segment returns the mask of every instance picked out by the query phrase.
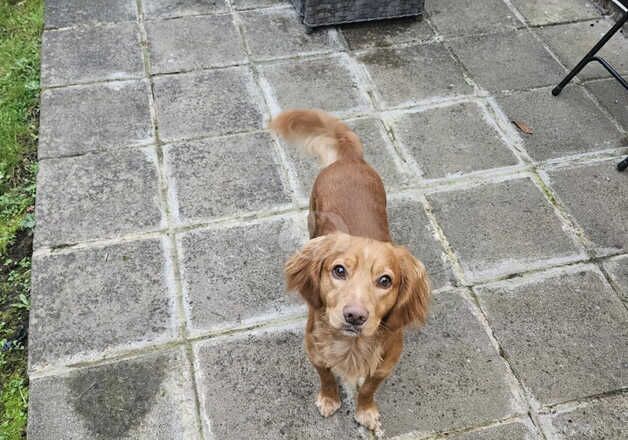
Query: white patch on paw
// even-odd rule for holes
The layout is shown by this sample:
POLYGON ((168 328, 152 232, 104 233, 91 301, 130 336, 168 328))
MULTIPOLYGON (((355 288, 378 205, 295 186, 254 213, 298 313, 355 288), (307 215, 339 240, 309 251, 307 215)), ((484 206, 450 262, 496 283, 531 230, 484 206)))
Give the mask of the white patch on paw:
POLYGON ((335 413, 339 409, 341 405, 340 399, 334 399, 326 396, 322 396, 319 392, 315 404, 319 410, 319 411, 323 417, 328 417, 335 413))
POLYGON ((360 424, 372 431, 378 436, 383 433, 381 424, 380 419, 380 414, 376 406, 371 407, 366 409, 358 410, 355 415, 355 420, 360 424))

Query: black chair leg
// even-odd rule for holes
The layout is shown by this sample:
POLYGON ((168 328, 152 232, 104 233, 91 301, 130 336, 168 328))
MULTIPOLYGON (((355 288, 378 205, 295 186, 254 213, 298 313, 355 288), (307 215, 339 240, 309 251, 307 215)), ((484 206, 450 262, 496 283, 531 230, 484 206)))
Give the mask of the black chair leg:
POLYGON ((625 158, 625 159, 617 164, 617 167, 618 171, 623 171, 627 169, 628 167, 628 157, 625 158))
POLYGON ((628 10, 623 16, 602 38, 565 78, 552 90, 552 94, 557 97, 562 90, 585 66, 592 61, 597 61, 623 85, 628 90, 628 84, 611 65, 601 58, 595 56, 597 53, 617 31, 619 31, 628 20, 628 10))

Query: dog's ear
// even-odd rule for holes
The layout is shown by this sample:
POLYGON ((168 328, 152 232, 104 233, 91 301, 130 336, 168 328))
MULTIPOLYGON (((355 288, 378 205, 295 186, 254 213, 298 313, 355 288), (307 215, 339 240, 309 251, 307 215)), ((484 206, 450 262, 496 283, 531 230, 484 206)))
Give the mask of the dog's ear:
POLYGON ((334 245, 334 237, 329 235, 315 238, 311 240, 299 251, 287 260, 284 269, 285 278, 288 290, 298 290, 301 295, 311 307, 319 308, 323 305, 320 294, 320 278, 324 260, 328 257, 334 245))
POLYGON ((385 319, 386 327, 392 330, 396 330, 405 326, 412 324, 424 324, 427 317, 430 294, 431 291, 427 274, 424 265, 417 259, 405 248, 400 247, 396 249, 396 253, 399 263, 401 277, 397 301, 385 319))

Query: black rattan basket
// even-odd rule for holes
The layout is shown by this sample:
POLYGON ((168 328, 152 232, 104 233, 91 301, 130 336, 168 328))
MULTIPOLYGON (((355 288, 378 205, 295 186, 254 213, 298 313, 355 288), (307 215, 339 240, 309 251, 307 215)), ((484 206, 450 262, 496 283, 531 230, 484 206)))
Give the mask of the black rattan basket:
POLYGON ((422 16, 424 11, 424 0, 291 0, 308 32, 314 27, 346 23, 415 16, 422 16))

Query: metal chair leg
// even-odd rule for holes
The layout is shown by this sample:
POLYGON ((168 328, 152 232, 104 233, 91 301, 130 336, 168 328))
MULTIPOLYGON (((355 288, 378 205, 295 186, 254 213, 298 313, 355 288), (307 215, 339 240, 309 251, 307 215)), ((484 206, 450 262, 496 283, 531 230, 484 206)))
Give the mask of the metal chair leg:
POLYGON ((617 167, 618 171, 623 171, 627 169, 628 167, 628 157, 625 158, 625 159, 617 164, 617 167))
POLYGON ((562 90, 586 65, 592 61, 597 61, 617 79, 618 79, 623 86, 628 89, 628 85, 624 79, 617 73, 613 67, 602 59, 594 56, 602 48, 615 33, 621 29, 624 24, 628 21, 628 10, 623 16, 602 38, 585 56, 577 65, 552 91, 553 96, 558 96, 562 90))

